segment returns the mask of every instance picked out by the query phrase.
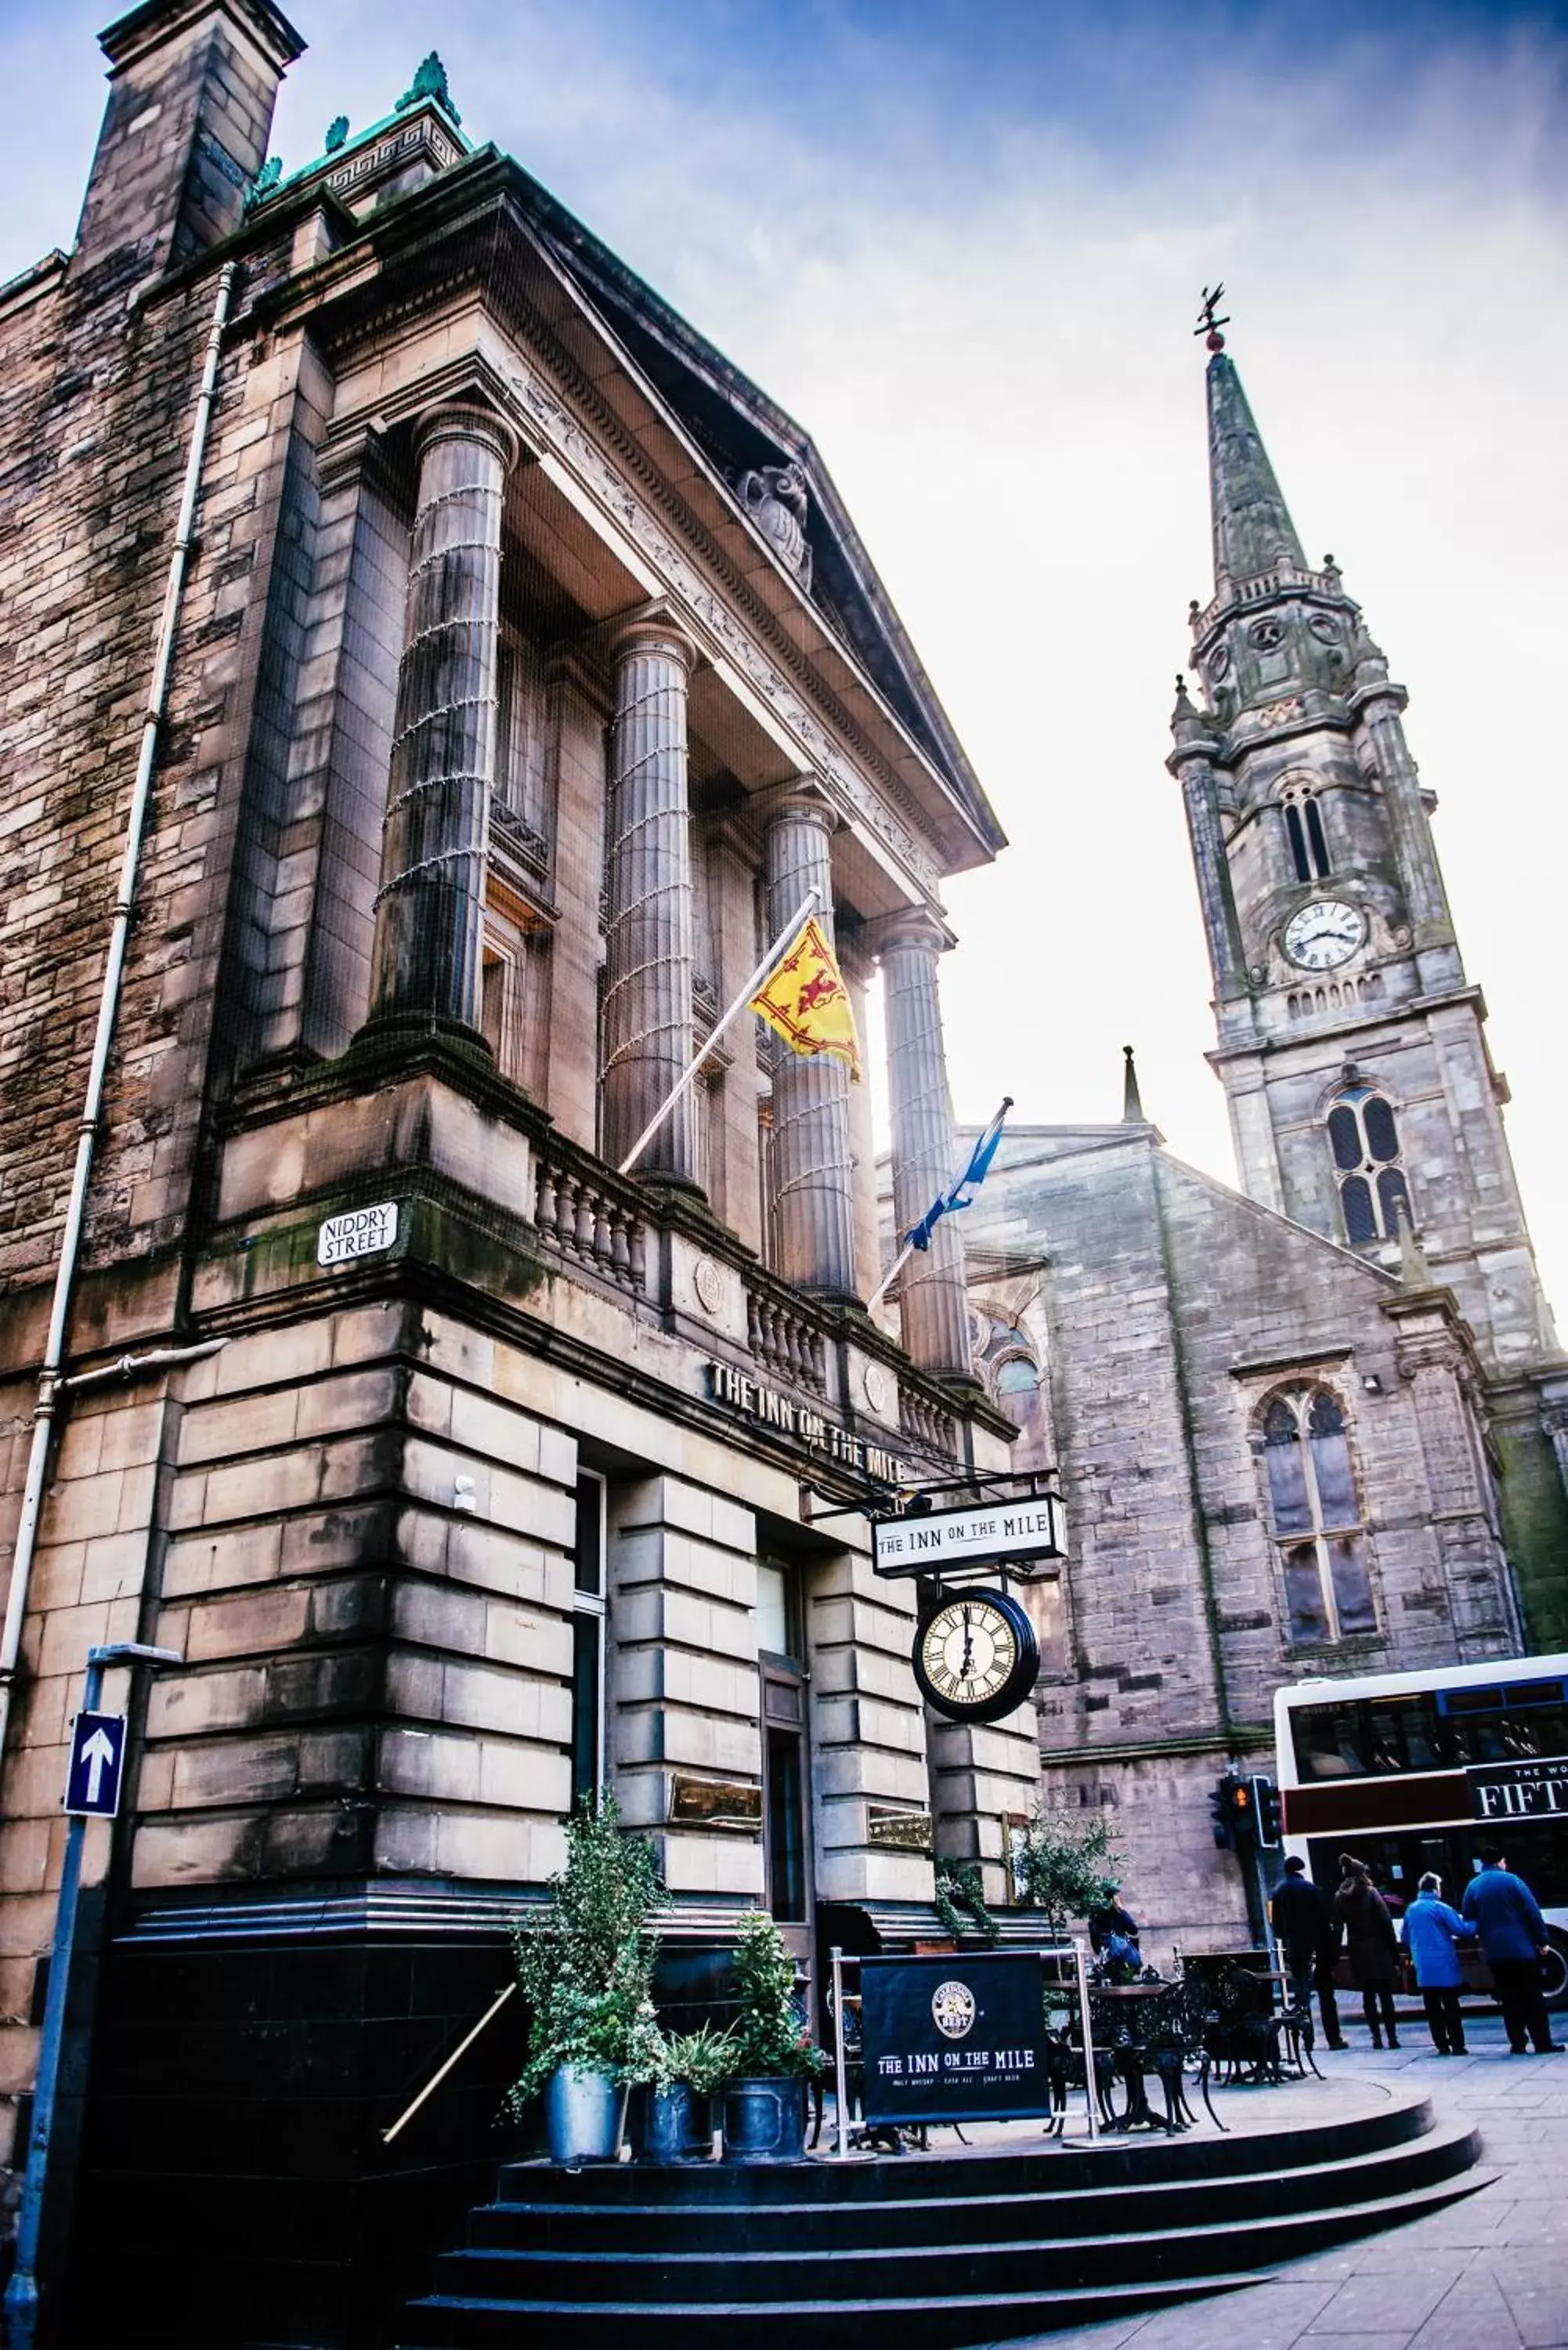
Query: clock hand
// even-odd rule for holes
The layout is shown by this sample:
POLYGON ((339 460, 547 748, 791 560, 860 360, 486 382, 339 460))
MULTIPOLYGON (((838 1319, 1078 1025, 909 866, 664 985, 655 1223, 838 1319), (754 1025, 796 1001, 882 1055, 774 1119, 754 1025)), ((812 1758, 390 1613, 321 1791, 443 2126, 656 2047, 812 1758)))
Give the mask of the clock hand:
POLYGON ((972 1670, 972 1640, 971 1626, 971 1615, 969 1607, 966 1604, 962 1609, 961 1617, 964 1637, 964 1642, 959 1677, 963 1679, 970 1678, 972 1670))

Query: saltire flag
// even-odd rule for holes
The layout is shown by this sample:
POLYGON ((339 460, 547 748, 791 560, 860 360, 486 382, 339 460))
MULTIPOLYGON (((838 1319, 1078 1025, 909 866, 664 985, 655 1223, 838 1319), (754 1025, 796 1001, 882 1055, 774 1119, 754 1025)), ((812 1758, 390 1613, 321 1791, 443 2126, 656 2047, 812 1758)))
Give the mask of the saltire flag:
POLYGON ((859 1048, 849 993, 830 944, 814 914, 793 935, 749 1004, 797 1055, 835 1056, 847 1064, 853 1082, 861 1081, 859 1048))
POLYGON ((994 1117, 977 1141, 962 1174, 940 1195, 919 1223, 904 1236, 908 1246, 919 1252, 928 1251, 936 1224, 948 1212, 967 1207, 986 1176, 999 1145, 1007 1112, 1012 1105, 1012 1097, 1006 1096, 994 1117))

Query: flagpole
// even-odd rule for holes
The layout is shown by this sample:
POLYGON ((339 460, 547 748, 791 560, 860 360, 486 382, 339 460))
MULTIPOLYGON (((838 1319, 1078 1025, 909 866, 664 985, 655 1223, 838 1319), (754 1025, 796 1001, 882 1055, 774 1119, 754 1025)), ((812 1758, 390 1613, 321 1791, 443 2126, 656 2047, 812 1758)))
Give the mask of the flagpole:
POLYGON ((689 1064, 682 1075, 631 1148, 617 1171, 623 1176, 629 1174, 638 1158, 674 1110, 701 1071, 709 1055, 730 1025, 748 1005, 784 952, 821 901, 821 886, 812 885, 790 922, 782 931, 689 1064))
POLYGON ((914 1243, 907 1240, 893 1263, 867 1303, 866 1310, 869 1315, 882 1299, 909 1258, 914 1253, 914 1243))

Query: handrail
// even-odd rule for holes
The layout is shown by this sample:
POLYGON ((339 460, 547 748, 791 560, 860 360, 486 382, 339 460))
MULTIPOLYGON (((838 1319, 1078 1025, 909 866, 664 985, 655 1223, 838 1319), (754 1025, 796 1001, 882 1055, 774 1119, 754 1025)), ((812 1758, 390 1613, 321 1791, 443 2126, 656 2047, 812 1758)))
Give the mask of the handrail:
POLYGON ((503 2007, 515 1992, 517 1986, 514 1981, 506 1986, 480 2020, 393 2125, 380 2133, 383 2145, 390 2145, 503 2007))

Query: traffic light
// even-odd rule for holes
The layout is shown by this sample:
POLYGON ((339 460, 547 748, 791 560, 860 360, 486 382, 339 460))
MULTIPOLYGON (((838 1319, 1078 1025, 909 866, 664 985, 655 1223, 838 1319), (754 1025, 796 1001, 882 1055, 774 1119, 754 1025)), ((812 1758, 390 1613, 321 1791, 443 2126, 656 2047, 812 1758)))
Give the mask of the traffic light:
POLYGON ((1209 1798, 1214 1846, 1220 1849, 1233 1849, 1236 1842, 1236 1822, 1235 1798, 1242 1790, 1238 1778, 1229 1773, 1216 1782, 1209 1798))
POLYGON ((1257 1842, 1258 1825, 1254 1808, 1253 1788, 1257 1783, 1234 1779, 1231 1783, 1231 1814, 1233 1842, 1237 1845, 1257 1842))
POLYGON ((1281 1813, 1278 1789, 1272 1781, 1263 1775, 1255 1775, 1249 1782, 1251 1813, 1257 1842, 1263 1848, 1277 1848, 1281 1841, 1281 1813))

